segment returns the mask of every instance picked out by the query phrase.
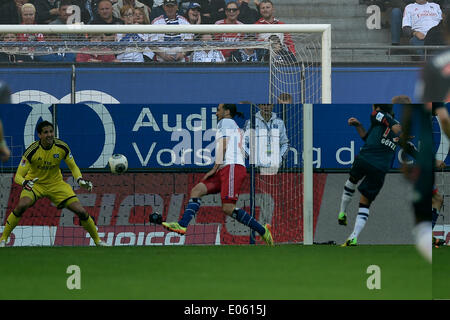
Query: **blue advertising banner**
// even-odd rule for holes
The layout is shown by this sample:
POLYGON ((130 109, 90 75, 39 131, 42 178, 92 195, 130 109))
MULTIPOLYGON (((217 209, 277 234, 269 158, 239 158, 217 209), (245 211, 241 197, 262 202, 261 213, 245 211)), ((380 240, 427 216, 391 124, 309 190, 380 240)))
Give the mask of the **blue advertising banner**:
MULTIPOLYGON (((77 163, 80 168, 106 168, 109 157, 114 153, 120 153, 127 156, 130 168, 172 168, 207 168, 213 166, 217 119, 216 115, 217 105, 213 104, 154 104, 150 105, 138 104, 107 104, 89 103, 85 104, 32 104, 0 105, 0 113, 8 143, 14 145, 21 152, 34 141, 38 139, 35 126, 44 119, 53 123, 55 118, 57 136, 69 145, 77 163)), ((321 105, 314 105, 314 118, 313 123, 314 167, 318 169, 350 168, 355 157, 364 143, 354 128, 348 125, 348 119, 355 116, 368 131, 370 124, 371 104, 341 104, 321 105)), ((301 166, 301 138, 292 139, 296 136, 301 137, 302 117, 286 120, 287 136, 291 140, 286 163, 290 166, 301 166)), ((448 141, 441 133, 439 123, 435 120, 433 124, 436 147, 442 149, 440 157, 447 162, 448 141)), ((244 118, 235 117, 238 125, 243 129, 246 120, 250 117, 250 105, 238 105, 238 110, 244 113, 244 118)), ((18 165, 21 155, 16 154, 5 166, 14 167, 18 165)), ((402 151, 399 148, 392 168, 399 168, 402 151)), ((397 115, 401 115, 401 107, 396 105, 393 109, 397 115)), ((301 115, 301 107, 298 107, 297 115, 301 115)))
MULTIPOLYGON (((254 103, 266 103, 269 95, 270 78, 268 66, 236 66, 224 65, 202 66, 142 66, 134 67, 121 65, 116 67, 78 66, 73 70, 71 65, 60 65, 56 67, 22 66, 17 65, 13 67, 0 66, 0 78, 9 84, 13 93, 13 103, 71 103, 72 84, 74 84, 75 102, 80 103, 96 102, 105 104, 120 103, 132 104, 143 103, 173 104, 178 103, 218 103, 222 101, 237 103, 250 100, 254 103)), ((390 103, 393 96, 401 94, 409 95, 415 102, 415 84, 419 76, 420 67, 376 67, 368 68, 346 67, 332 67, 332 103, 390 103)), ((291 88, 295 100, 300 100, 300 84, 298 88, 291 88)))

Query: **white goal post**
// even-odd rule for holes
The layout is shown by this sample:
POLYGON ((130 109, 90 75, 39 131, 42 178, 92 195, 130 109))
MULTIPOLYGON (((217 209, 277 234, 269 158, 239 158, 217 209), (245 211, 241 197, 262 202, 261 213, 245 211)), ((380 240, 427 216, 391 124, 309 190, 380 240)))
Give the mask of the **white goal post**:
MULTIPOLYGON (((300 126, 298 134, 302 138, 303 184, 303 244, 313 244, 313 125, 313 103, 331 103, 331 24, 289 24, 267 25, 252 24, 230 25, 141 25, 137 24, 129 25, 97 25, 69 24, 67 25, 0 25, 0 35, 9 33, 20 34, 71 34, 75 35, 96 34, 126 34, 130 33, 145 34, 171 34, 178 33, 201 34, 233 33, 252 34, 312 34, 320 38, 314 45, 315 55, 305 54, 306 60, 311 59, 315 64, 305 63, 307 69, 312 69, 316 75, 311 90, 313 99, 306 99, 302 97, 301 102, 294 106, 299 111, 301 103, 303 107, 302 121, 296 120, 300 126)), ((289 74, 294 72, 288 70, 286 77, 290 77, 286 87, 291 88, 295 86, 296 93, 305 91, 303 82, 308 76, 303 73, 300 77, 302 83, 296 83, 298 76, 289 74)), ((283 92, 282 88, 275 94, 269 93, 268 103, 277 103, 274 97, 283 92)), ((295 61, 295 65, 303 69, 303 61, 301 57, 295 61)), ((151 43, 138 44, 142 52, 144 45, 151 45, 151 43)), ((282 64, 278 72, 284 73, 282 64)), ((284 85, 285 79, 277 80, 284 85)), ((70 45, 70 41, 65 41, 64 45, 70 45)), ((153 46, 160 45, 153 42, 153 46)), ((7 50, 1 47, 0 51, 7 50)), ((272 61, 269 66, 272 70, 272 61)), ((305 48, 309 45, 305 43, 305 48)), ((225 46, 219 48, 229 48, 225 46)), ((220 103, 225 101, 216 101, 220 103)))

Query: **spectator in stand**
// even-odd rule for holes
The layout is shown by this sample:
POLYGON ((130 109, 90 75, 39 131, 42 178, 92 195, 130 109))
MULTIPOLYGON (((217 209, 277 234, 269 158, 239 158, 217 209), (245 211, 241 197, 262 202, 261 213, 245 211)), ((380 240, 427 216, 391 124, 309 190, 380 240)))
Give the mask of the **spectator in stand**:
POLYGON ((198 3, 199 5, 201 20, 201 24, 211 24, 217 20, 212 21, 211 16, 210 0, 181 0, 179 3, 179 14, 186 16, 186 14, 190 6, 194 3, 198 3))
MULTIPOLYGON (((165 14, 158 17, 152 21, 152 25, 188 25, 189 23, 187 19, 177 13, 178 9, 178 5, 176 0, 164 0, 163 6, 165 14)), ((186 52, 180 47, 174 47, 168 48, 161 47, 159 51, 155 52, 157 61, 164 62, 186 62, 187 60, 186 52)), ((153 34, 150 41, 165 42, 180 42, 193 39, 193 34, 182 33, 184 34, 153 34)))
POLYGON ((163 0, 154 0, 153 7, 151 11, 150 20, 151 21, 164 14, 163 4, 163 0))
MULTIPOLYGON (((77 53, 76 62, 116 62, 118 61, 115 56, 109 48, 105 47, 94 46, 92 47, 86 47, 81 50, 85 52, 77 53), (112 53, 107 53, 109 51, 112 53)), ((105 35, 103 34, 89 34, 89 42, 95 42, 100 43, 104 41, 105 35)))
POLYGON ((36 8, 37 24, 48 24, 58 16, 58 9, 59 1, 55 0, 34 0, 34 3, 36 8))
MULTIPOLYGON (((216 25, 231 24, 244 24, 238 20, 239 10, 239 5, 237 1, 229 1, 226 5, 225 11, 226 17, 225 19, 219 20, 215 22, 216 25)), ((215 41, 230 42, 236 42, 241 41, 243 35, 240 33, 219 33, 214 35, 215 41)), ((229 60, 231 53, 235 49, 222 49, 222 54, 224 55, 225 59, 229 60)))
POLYGON ((0 24, 18 24, 22 23, 21 8, 23 5, 29 2, 28 0, 14 0, 3 4, 0 8, 0 24))
POLYGON ((80 1, 85 1, 84 6, 88 13, 88 17, 87 21, 83 20, 85 24, 91 24, 93 20, 98 18, 98 0, 82 0, 80 1))
MULTIPOLYGON (((416 2, 408 5, 405 8, 402 23, 403 32, 410 38, 410 44, 412 45, 423 46, 425 37, 428 31, 433 27, 439 24, 442 19, 442 13, 439 5, 435 3, 424 0, 416 0, 416 2)), ((423 55, 423 50, 416 50, 419 55, 423 55)))
POLYGON ((122 20, 113 16, 113 12, 112 3, 110 0, 101 0, 98 2, 97 11, 98 15, 95 19, 89 23, 92 24, 104 24, 108 25, 123 24, 122 20))
POLYGON ((444 23, 445 17, 449 15, 450 11, 450 5, 446 5, 448 6, 442 8, 442 19, 439 23, 439 24, 430 29, 427 33, 424 40, 424 45, 446 45, 444 27, 444 23))
MULTIPOLYGON (((18 63, 23 62, 31 62, 33 61, 31 57, 32 56, 27 55, 17 54, 19 52, 19 48, 17 47, 6 47, 8 48, 4 48, 2 52, 0 52, 0 62, 18 63)), ((5 33, 7 34, 3 34, 2 41, 5 42, 18 42, 16 34, 12 33, 5 33)))
POLYGON ((268 38, 271 44, 272 52, 272 56, 266 49, 267 54, 265 56, 264 61, 269 62, 271 58, 273 63, 287 65, 293 64, 297 62, 295 55, 286 48, 281 42, 280 38, 275 33, 268 38))
POLYGON ((135 8, 134 11, 134 23, 137 24, 150 24, 150 21, 145 14, 145 12, 143 8, 135 8))
MULTIPOLYGON (((258 49, 246 47, 232 51, 231 53, 230 60, 232 62, 259 62, 263 61, 265 54, 265 50, 263 49, 258 49)), ((242 41, 256 41, 256 34, 246 33, 243 38, 242 41)))
MULTIPOLYGON (((117 60, 121 62, 143 62, 146 60, 153 60, 154 53, 149 51, 145 53, 141 52, 137 52, 131 48, 127 48, 125 52, 117 55, 117 60)), ((127 33, 129 34, 117 34, 116 40, 120 42, 141 42, 148 41, 148 34, 127 33)), ((125 5, 120 9, 121 18, 126 25, 134 24, 134 14, 135 8, 129 5, 125 5)))
MULTIPOLYGON (((205 49, 203 50, 195 50, 191 56, 191 62, 225 62, 225 58, 220 50, 211 49, 209 50, 205 49)), ((208 43, 213 41, 213 37, 212 34, 201 34, 199 38, 200 41, 208 43)), ((208 46, 205 46, 205 48, 208 48, 208 46)))
POLYGON ((120 10, 125 4, 134 8, 142 8, 147 18, 150 19, 150 14, 151 10, 148 6, 137 0, 118 0, 113 6, 113 16, 117 18, 121 18, 120 10))
POLYGON ((201 8, 200 4, 195 2, 191 2, 188 7, 186 12, 184 15, 184 16, 188 21, 191 24, 203 24, 202 21, 201 13, 201 8))
POLYGON ((251 8, 250 9, 249 2, 251 0, 238 0, 240 12, 238 18, 238 20, 244 23, 245 24, 254 24, 260 17, 258 10, 251 8))
POLYGON ((69 16, 69 14, 67 11, 67 10, 72 4, 72 0, 62 0, 60 1, 59 2, 58 13, 56 18, 49 23, 51 25, 56 25, 67 24, 67 20, 69 16))
MULTIPOLYGON (((275 9, 271 0, 261 0, 259 3, 259 9, 261 17, 255 24, 283 24, 285 23, 279 20, 274 17, 275 9)), ((291 53, 296 54, 295 45, 290 34, 288 33, 282 34, 281 32, 276 34, 281 41, 288 49, 291 53)), ((274 35, 274 33, 262 33, 258 35, 260 40, 267 41, 271 35, 274 35)))
POLYGON ((210 7, 211 23, 215 23, 215 22, 226 18, 225 9, 226 5, 225 0, 210 0, 210 7))
POLYGON ((406 6, 407 5, 416 1, 414 0, 392 0, 390 4, 391 8, 390 29, 391 27, 391 45, 399 45, 402 31, 402 23, 403 13, 406 6))
MULTIPOLYGON (((21 17, 22 23, 20 24, 36 24, 36 10, 34 5, 30 3, 25 3, 21 8, 22 19, 21 17)), ((44 41, 44 36, 41 32, 37 34, 18 34, 18 41, 44 41)))

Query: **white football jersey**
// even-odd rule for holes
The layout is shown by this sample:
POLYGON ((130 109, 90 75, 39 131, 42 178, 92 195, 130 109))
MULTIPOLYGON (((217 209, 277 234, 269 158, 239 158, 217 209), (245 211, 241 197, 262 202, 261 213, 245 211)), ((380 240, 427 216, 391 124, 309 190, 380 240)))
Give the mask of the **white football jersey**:
POLYGON ((424 4, 412 3, 406 6, 404 12, 402 23, 402 27, 408 26, 412 28, 412 30, 421 32, 421 33, 425 34, 433 27, 439 24, 442 19, 442 12, 439 5, 432 2, 428 2, 424 4))
MULTIPOLYGON (((224 163, 219 167, 221 168, 227 165, 234 164, 239 164, 245 166, 243 146, 243 133, 236 123, 233 119, 226 118, 221 120, 217 125, 216 142, 223 138, 227 138, 226 153, 225 151, 224 163)), ((217 149, 216 151, 216 157, 217 155, 217 149)))

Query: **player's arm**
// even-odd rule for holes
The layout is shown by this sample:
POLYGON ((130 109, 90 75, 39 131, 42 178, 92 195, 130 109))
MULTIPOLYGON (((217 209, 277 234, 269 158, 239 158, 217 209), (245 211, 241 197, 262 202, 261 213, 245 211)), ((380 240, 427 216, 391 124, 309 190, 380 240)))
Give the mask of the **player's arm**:
POLYGON ((14 182, 20 185, 25 189, 31 191, 34 186, 35 182, 38 180, 38 176, 32 179, 27 179, 25 178, 30 168, 30 162, 24 157, 23 157, 18 167, 14 178, 14 182))
POLYGON ((216 145, 216 149, 215 164, 213 168, 207 173, 205 175, 202 180, 205 180, 215 174, 220 167, 224 162, 224 158, 226 151, 227 139, 228 138, 224 137, 218 139, 216 145))
POLYGON ((83 178, 81 172, 79 168, 76 164, 70 152, 69 151, 69 155, 64 159, 75 180, 76 180, 80 187, 87 189, 88 191, 92 191, 93 187, 93 185, 91 181, 84 179, 83 178))
POLYGON ((354 126, 357 132, 361 138, 362 139, 365 141, 367 138, 368 133, 366 130, 357 118, 352 117, 348 119, 348 125, 350 126, 354 126))

